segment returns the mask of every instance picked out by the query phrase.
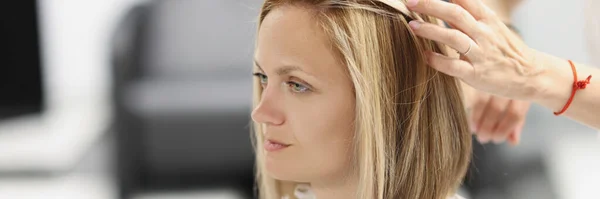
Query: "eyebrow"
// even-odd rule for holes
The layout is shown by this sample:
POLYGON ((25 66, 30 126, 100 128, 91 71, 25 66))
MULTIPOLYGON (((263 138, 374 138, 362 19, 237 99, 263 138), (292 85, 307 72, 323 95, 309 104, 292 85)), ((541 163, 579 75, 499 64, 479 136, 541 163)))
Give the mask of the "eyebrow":
MULTIPOLYGON (((299 71, 304 72, 300 67, 292 65, 288 65, 281 67, 277 69, 276 74, 278 74, 280 76, 286 75, 294 71, 299 71)), ((264 71, 258 62, 259 61, 254 60, 255 65, 262 71, 264 71)))

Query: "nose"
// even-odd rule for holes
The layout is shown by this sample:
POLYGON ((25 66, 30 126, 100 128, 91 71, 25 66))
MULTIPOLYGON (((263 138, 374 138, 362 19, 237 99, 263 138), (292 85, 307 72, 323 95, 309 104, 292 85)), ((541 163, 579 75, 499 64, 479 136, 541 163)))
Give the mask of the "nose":
POLYGON ((281 102, 281 98, 277 96, 275 90, 265 88, 263 92, 259 103, 252 112, 251 116, 253 120, 258 123, 270 125, 279 125, 283 124, 285 120, 283 112, 280 104, 281 102))

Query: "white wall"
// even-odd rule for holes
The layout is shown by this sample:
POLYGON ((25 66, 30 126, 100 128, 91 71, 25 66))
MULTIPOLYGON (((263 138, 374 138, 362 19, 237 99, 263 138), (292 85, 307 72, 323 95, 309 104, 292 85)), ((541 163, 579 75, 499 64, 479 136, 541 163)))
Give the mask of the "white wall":
POLYGON ((576 61, 589 64, 590 60, 584 27, 585 22, 584 13, 585 0, 526 0, 513 16, 513 21, 517 27, 521 30, 524 40, 532 47, 545 52, 551 54, 576 61))
POLYGON ((103 0, 99 1, 63 0, 41 0, 39 4, 43 54, 44 73, 46 94, 48 97, 47 104, 51 112, 64 106, 69 106, 73 103, 86 103, 98 99, 102 102, 106 102, 108 89, 110 85, 109 67, 109 39, 118 20, 131 5, 142 0, 103 0))

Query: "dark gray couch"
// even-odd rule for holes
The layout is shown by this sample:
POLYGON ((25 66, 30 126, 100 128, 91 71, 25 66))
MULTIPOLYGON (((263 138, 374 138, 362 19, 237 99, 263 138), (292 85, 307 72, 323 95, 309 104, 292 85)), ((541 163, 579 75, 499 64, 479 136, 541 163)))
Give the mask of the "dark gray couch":
POLYGON ((222 187, 238 189, 249 197, 252 192, 253 180, 253 153, 250 140, 251 74, 256 18, 260 1, 234 0, 207 1, 203 0, 170 0, 166 1, 152 1, 132 9, 119 26, 113 40, 113 56, 115 119, 114 123, 117 140, 118 173, 121 198, 127 198, 132 194, 143 191, 181 189, 195 189, 222 187))

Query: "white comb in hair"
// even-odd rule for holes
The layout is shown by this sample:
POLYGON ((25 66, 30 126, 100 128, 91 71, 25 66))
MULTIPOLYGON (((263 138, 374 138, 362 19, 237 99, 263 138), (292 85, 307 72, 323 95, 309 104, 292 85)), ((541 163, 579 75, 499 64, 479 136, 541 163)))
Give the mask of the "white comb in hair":
POLYGON ((378 0, 381 2, 389 6, 394 8, 402 13, 406 16, 410 17, 417 20, 423 21, 421 17, 418 15, 414 14, 414 12, 411 12, 406 6, 404 1, 402 0, 378 0))

